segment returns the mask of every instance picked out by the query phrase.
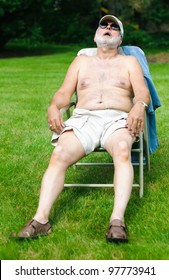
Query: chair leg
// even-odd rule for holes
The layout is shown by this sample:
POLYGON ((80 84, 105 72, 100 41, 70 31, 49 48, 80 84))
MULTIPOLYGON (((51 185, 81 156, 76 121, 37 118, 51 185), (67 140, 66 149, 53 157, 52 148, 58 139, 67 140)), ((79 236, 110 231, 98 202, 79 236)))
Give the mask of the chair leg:
POLYGON ((144 160, 143 157, 143 136, 141 133, 140 138, 140 146, 139 161, 139 188, 140 186, 139 194, 140 198, 143 197, 144 180, 143 167, 144 167, 143 160, 144 160))
POLYGON ((145 115, 144 128, 144 144, 145 148, 146 162, 147 169, 149 172, 150 168, 150 154, 149 147, 148 132, 148 125, 147 120, 146 113, 145 111, 145 115))

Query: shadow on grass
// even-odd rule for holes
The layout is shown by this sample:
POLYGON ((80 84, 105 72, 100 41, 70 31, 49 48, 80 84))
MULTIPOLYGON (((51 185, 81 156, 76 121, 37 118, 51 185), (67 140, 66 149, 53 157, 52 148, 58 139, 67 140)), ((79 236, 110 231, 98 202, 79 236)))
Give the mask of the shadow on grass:
MULTIPOLYGON (((82 197, 87 199, 88 196, 93 196, 93 200, 94 199, 100 196, 98 195, 105 196, 105 207, 109 207, 108 211, 110 215, 113 208, 114 192, 114 188, 100 187, 96 188, 90 187, 74 187, 72 188, 65 188, 65 190, 57 202, 57 203, 53 210, 51 217, 54 224, 57 224, 63 217, 67 213, 72 210, 76 207, 78 208, 78 204, 82 197)), ((114 169, 111 167, 102 167, 91 168, 93 167, 79 167, 77 171, 72 170, 71 169, 66 181, 68 183, 96 183, 100 184, 105 183, 111 184, 113 181, 113 177, 114 169)), ((144 193, 143 198, 139 198, 139 188, 133 188, 132 192, 126 212, 126 218, 129 223, 138 216, 138 215, 142 210, 148 199, 151 191, 150 185, 155 184, 159 180, 158 176, 154 176, 154 166, 152 166, 152 170, 148 172, 145 166, 144 171, 144 193)), ((138 167, 134 168, 135 179, 135 183, 137 183, 139 178, 138 173, 138 167)), ((100 202, 97 200, 96 204, 100 202)))
POLYGON ((37 56, 41 56, 66 53, 71 51, 75 51, 77 52, 80 48, 80 47, 73 45, 53 45, 45 44, 33 46, 28 46, 20 44, 20 45, 13 44, 9 44, 2 49, 0 51, 0 58, 7 58, 5 59, 12 58, 22 57, 37 56))
MULTIPOLYGON (((111 215, 111 212, 113 208, 112 206, 114 198, 114 190, 113 185, 111 189, 111 187, 71 187, 66 188, 57 201, 51 214, 52 221, 56 225, 63 217, 65 215, 77 207, 77 209, 80 202, 82 198, 87 201, 91 199, 91 203, 93 203, 92 200, 95 200, 96 202, 95 208, 99 207, 100 197, 104 198, 103 199, 105 204, 103 208, 108 209, 107 216, 111 215)), ((98 167, 94 168, 90 167, 78 168, 78 171, 72 171, 65 182, 69 183, 83 183, 81 184, 88 183, 109 184, 113 183, 113 175, 114 171, 112 167, 105 167, 101 166, 103 167, 98 167)), ((138 201, 140 200, 139 195, 139 190, 138 188, 134 190, 134 195, 135 199, 133 201, 134 205, 132 207, 133 209, 136 205, 136 209, 139 205, 138 201)), ((85 210, 85 204, 84 206, 84 212, 85 210)), ((133 215, 136 212, 134 211, 133 215)), ((79 207, 83 207, 82 205, 79 207)), ((92 210, 92 204, 91 207, 92 210)))
MULTIPOLYGON (((93 191, 93 189, 89 187, 86 188, 82 187, 74 187, 72 188, 65 188, 65 189, 61 195, 61 197, 57 200, 56 204, 53 208, 51 215, 52 224, 56 225, 56 224, 60 222, 65 215, 67 216, 66 212, 67 213, 68 213, 74 209, 76 206, 78 210, 78 207, 80 199, 92 195, 93 191)), ((95 189, 95 192, 99 191, 98 190, 95 189)))

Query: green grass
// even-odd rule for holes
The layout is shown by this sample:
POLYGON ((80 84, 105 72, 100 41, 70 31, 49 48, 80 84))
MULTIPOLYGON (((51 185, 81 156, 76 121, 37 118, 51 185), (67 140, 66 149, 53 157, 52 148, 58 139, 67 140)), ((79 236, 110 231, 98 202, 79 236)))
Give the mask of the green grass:
MULTIPOLYGON (((157 110, 157 123, 160 146, 158 150, 151 155, 151 170, 148 174, 145 170, 145 188, 144 197, 140 199, 138 193, 138 189, 134 189, 125 216, 129 231, 130 243, 117 245, 106 243, 105 235, 113 205, 113 189, 107 188, 79 188, 65 189, 52 209, 50 217, 54 230, 50 236, 28 241, 20 242, 9 238, 10 231, 19 231, 24 224, 33 216, 37 206, 41 179, 46 168, 53 148, 50 144, 51 135, 47 125, 47 108, 53 94, 60 85, 64 77, 67 68, 79 48, 75 46, 73 48, 59 49, 47 55, 0 59, 0 92, 1 96, 0 111, 1 140, 0 153, 1 157, 0 164, 0 190, 1 202, 0 249, 1 259, 18 259, 29 260, 34 259, 87 260, 91 259, 96 260, 101 259, 105 260, 160 259, 169 259, 169 193, 168 188, 169 176, 168 172, 169 168, 168 158, 169 142, 169 109, 168 80, 169 64, 151 64, 150 67, 153 79, 159 93, 163 107, 157 110)), ((71 167, 67 173, 67 181, 94 182, 94 181, 108 183, 112 182, 113 173, 110 167, 80 167, 75 171, 71 167)))

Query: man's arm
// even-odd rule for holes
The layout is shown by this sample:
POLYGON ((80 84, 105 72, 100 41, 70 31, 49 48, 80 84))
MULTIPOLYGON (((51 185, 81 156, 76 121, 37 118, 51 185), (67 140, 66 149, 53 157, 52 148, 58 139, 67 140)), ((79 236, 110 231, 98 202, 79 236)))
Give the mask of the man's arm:
POLYGON ((150 101, 150 94, 145 82, 142 69, 139 63, 135 57, 130 56, 128 59, 129 70, 130 80, 132 87, 134 95, 133 102, 133 106, 129 113, 128 119, 127 122, 128 129, 130 130, 132 135, 137 137, 138 136, 140 131, 143 131, 144 127, 144 118, 145 110, 148 105, 150 101))
POLYGON ((50 129, 55 132, 59 133, 63 130, 64 125, 61 113, 60 114, 60 109, 69 105, 71 97, 76 89, 78 79, 78 75, 80 64, 80 58, 76 57, 73 61, 69 67, 64 80, 60 88, 57 90, 52 99, 50 105, 48 109, 48 124, 50 129))

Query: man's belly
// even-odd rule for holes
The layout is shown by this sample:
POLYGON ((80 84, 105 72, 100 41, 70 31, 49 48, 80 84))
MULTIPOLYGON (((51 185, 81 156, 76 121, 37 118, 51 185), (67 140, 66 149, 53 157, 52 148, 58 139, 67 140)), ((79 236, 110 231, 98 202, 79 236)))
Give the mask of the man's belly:
POLYGON ((80 109, 95 110, 100 110, 111 109, 120 110, 125 112, 129 112, 132 106, 132 98, 131 94, 129 90, 119 89, 118 90, 114 88, 115 89, 99 90, 93 89, 81 91, 78 94, 78 99, 77 105, 76 107, 80 109))
POLYGON ((132 104, 131 100, 124 100, 123 102, 120 100, 113 101, 111 100, 102 100, 102 101, 95 99, 90 99, 92 100, 84 101, 78 101, 76 108, 82 109, 93 110, 98 110, 113 109, 122 111, 127 112, 129 112, 132 106, 132 104))

